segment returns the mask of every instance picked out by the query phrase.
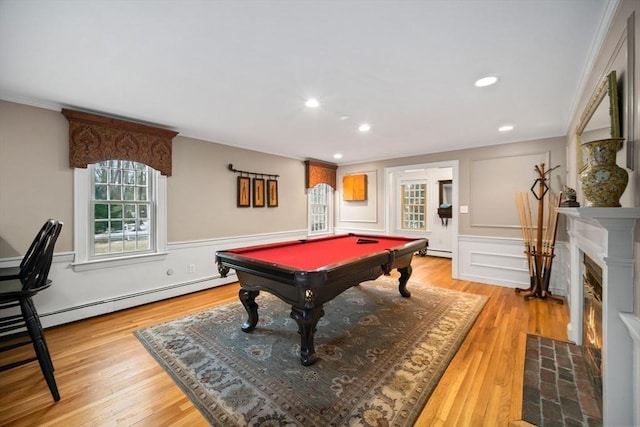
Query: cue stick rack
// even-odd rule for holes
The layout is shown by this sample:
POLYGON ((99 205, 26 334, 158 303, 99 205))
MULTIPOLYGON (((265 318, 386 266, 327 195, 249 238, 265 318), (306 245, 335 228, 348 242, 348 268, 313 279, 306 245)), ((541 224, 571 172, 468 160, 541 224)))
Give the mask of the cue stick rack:
POLYGON ((545 171, 545 163, 534 166, 538 176, 530 190, 537 202, 537 224, 534 228, 529 192, 516 193, 516 201, 520 222, 526 257, 529 269, 530 285, 529 289, 515 288, 516 293, 524 292, 524 299, 539 298, 563 304, 563 299, 552 295, 549 289, 551 270, 553 263, 555 242, 557 233, 558 208, 560 203, 562 193, 557 195, 550 191, 547 182, 549 174, 558 166, 545 171), (548 193, 549 205, 545 213, 545 197, 548 193))
POLYGON ((280 175, 274 174, 247 171, 235 169, 232 164, 228 164, 228 169, 232 172, 240 174, 240 176, 243 176, 261 178, 265 177, 270 178, 276 179, 280 177, 280 175))

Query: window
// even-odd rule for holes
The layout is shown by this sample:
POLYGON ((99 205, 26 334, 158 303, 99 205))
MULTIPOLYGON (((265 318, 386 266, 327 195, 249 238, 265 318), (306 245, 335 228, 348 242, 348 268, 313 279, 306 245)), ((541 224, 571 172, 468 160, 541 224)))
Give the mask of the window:
POLYGON ((76 256, 73 266, 76 271, 106 267, 104 263, 118 265, 135 263, 151 260, 159 255, 165 256, 166 238, 166 177, 154 169, 142 163, 120 160, 108 160, 89 165, 85 168, 76 168, 74 172, 75 188, 75 218, 74 241, 76 256))
POLYGON ((144 164, 132 161, 110 160, 92 164, 93 173, 92 178, 93 198, 91 202, 93 241, 91 247, 91 258, 127 253, 143 253, 154 249, 153 241, 152 224, 155 208, 152 197, 152 183, 150 177, 150 168, 144 164))
POLYGON ((417 181, 415 182, 406 182, 401 185, 400 198, 401 196, 401 228, 404 230, 426 230, 426 183, 417 181))
POLYGON ((157 127, 79 111, 62 109, 62 114, 69 120, 69 162, 74 171, 74 260, 72 265, 75 272, 156 260, 166 257, 166 205, 167 177, 172 175, 172 140, 178 132, 157 127))
POLYGON ((308 190, 309 216, 309 234, 313 234, 330 233, 332 230, 332 208, 333 190, 331 186, 321 183, 308 190))

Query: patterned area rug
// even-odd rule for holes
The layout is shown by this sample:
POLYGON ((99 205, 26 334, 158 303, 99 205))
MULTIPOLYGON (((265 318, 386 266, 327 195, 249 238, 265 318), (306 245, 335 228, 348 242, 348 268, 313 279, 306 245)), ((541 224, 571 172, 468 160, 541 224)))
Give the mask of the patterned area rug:
POLYGON ((432 287, 414 282, 407 284, 413 295, 408 299, 400 296, 396 280, 385 277, 351 288, 324 306, 325 316, 319 320, 314 341, 320 360, 312 366, 304 367, 299 360, 300 341, 295 321, 289 317, 290 306, 264 291, 255 299, 259 306, 259 323, 252 333, 243 333, 240 328, 247 316, 240 302, 229 303, 171 321, 136 331, 135 334, 161 366, 167 371, 212 425, 291 426, 409 426, 413 424, 486 302, 487 297, 432 287))

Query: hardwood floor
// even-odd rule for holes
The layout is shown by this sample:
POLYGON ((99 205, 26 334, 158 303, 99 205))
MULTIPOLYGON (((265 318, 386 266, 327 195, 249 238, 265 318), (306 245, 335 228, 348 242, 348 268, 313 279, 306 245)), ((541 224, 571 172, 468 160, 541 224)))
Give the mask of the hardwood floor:
MULTIPOLYGON (((132 334, 133 330, 236 299, 239 287, 236 283, 49 329, 46 336, 56 368, 55 373, 62 401, 54 403, 38 366, 34 363, 0 373, 0 425, 31 426, 137 426, 186 425, 193 427, 207 424, 196 409, 132 334)), ((412 281, 478 294, 487 295, 490 299, 435 390, 417 422, 416 426, 498 426, 521 425, 521 401, 526 333, 531 333, 562 340, 567 340, 568 307, 550 301, 532 300, 526 302, 513 289, 450 279, 451 260, 432 257, 414 257, 412 281)), ((0 364, 6 363, 8 353, 0 353, 0 364)))

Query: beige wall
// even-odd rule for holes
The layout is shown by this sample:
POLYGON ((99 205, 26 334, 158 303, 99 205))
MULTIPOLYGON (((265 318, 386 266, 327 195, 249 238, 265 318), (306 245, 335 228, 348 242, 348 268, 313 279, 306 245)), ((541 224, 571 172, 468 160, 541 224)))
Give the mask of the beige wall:
MULTIPOLYGON (((367 224, 368 228, 384 229, 384 190, 385 168, 443 162, 455 160, 459 161, 459 206, 468 205, 470 214, 460 214, 458 229, 459 235, 470 235, 521 238, 521 228, 514 227, 478 226, 473 223, 473 213, 474 209, 495 210, 496 214, 502 216, 505 211, 511 211, 511 224, 518 224, 518 217, 515 202, 515 191, 528 191, 537 177, 534 167, 536 163, 529 165, 528 169, 522 170, 519 178, 526 182, 526 186, 514 186, 514 180, 498 175, 492 184, 479 186, 472 178, 471 173, 474 162, 488 159, 519 158, 548 152, 549 164, 560 167, 551 173, 549 183, 552 190, 557 193, 564 183, 566 158, 565 137, 553 138, 492 146, 387 160, 378 162, 341 166, 338 170, 339 175, 373 170, 377 170, 378 208, 377 223, 367 224), (504 196, 508 204, 496 203, 496 195, 504 196), (472 204, 472 192, 476 205, 472 204)), ((338 221, 337 226, 347 228, 360 226, 359 224, 338 221)))
POLYGON ((24 255, 36 232, 47 218, 55 218, 64 222, 63 230, 56 245, 56 252, 72 251, 73 231, 73 174, 68 165, 68 123, 62 114, 48 110, 0 101, 0 258, 24 255))
POLYGON ((307 230, 307 207, 305 187, 305 162, 178 136, 174 139, 173 150, 173 175, 168 180, 168 234, 170 242, 198 240, 212 238, 237 236, 294 230, 307 230), (233 164, 235 169, 281 175, 278 179, 278 188, 279 196, 278 207, 248 208, 238 208, 236 180, 238 175, 228 170, 228 164, 233 164))
MULTIPOLYGON (((304 162, 179 136, 173 140, 173 176, 168 178, 168 242, 176 242, 306 229, 307 215, 304 172, 304 162), (279 175, 279 206, 274 208, 236 208, 236 175, 227 169, 230 162, 238 169, 279 175)), ((62 220, 65 225, 56 247, 57 252, 73 251, 73 171, 68 164, 68 122, 60 112, 0 101, 0 258, 20 256, 26 251, 35 233, 47 218, 52 217, 62 220)))

